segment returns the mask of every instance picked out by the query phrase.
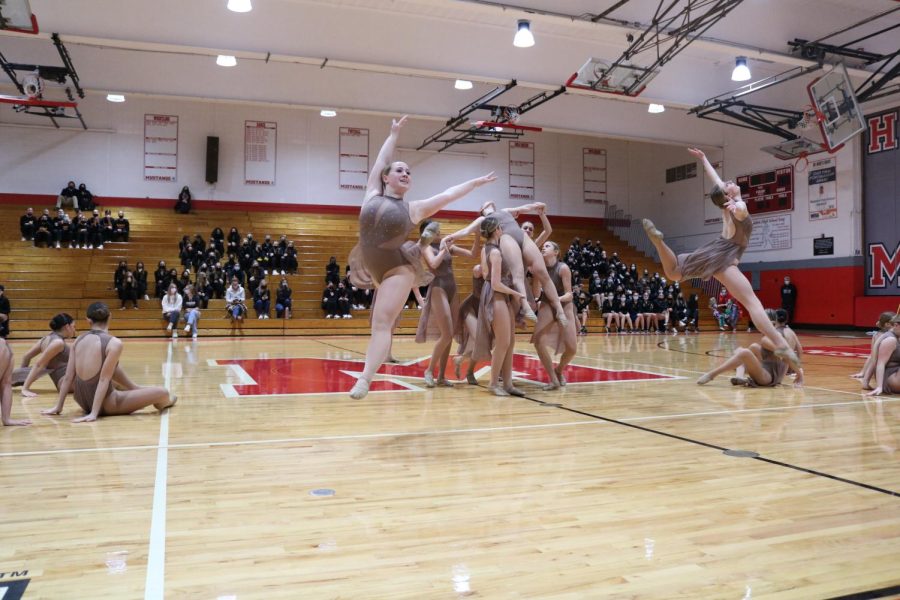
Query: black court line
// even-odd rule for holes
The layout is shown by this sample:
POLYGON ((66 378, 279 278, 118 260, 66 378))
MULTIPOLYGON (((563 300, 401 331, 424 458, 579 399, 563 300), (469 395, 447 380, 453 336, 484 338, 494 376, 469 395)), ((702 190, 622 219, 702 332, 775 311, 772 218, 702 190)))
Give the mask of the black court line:
MULTIPOLYGON (((523 399, 545 406, 565 411, 636 430, 665 437, 724 452, 731 449, 717 445, 628 422, 623 421, 554 403, 550 403, 525 395, 523 399)), ((887 489, 816 470, 760 456, 750 457, 751 459, 766 463, 833 480, 895 497, 900 497, 900 492, 887 489)), ((322 344, 341 350, 358 354, 364 353, 317 340, 322 344)), ((480 388, 487 389, 483 384, 477 384, 480 388)))
POLYGON ((895 585, 893 586, 870 590, 863 591, 844 595, 831 597, 826 600, 865 600, 883 598, 890 596, 900 595, 900 585, 895 585))

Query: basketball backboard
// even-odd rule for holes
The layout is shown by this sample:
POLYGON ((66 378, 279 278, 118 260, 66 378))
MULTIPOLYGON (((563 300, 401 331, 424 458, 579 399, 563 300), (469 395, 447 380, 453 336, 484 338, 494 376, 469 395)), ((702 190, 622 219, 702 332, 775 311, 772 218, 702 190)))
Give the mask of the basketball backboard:
POLYGON ((30 8, 29 0, 0 0, 0 30, 8 30, 34 34, 38 33, 38 29, 37 22, 30 8))
POLYGON ((625 64, 612 65, 609 61, 591 57, 566 83, 566 87, 571 87, 632 96, 637 96, 645 89, 646 85, 658 72, 637 65, 625 64))
POLYGON ((785 141, 775 145, 763 147, 760 150, 771 154, 781 160, 791 160, 822 152, 826 150, 821 143, 817 143, 804 137, 800 137, 793 140, 785 141))
POLYGON ((866 127, 851 83, 844 65, 840 63, 827 73, 810 83, 807 89, 816 113, 816 117, 829 152, 835 151, 847 141, 863 131, 866 127))

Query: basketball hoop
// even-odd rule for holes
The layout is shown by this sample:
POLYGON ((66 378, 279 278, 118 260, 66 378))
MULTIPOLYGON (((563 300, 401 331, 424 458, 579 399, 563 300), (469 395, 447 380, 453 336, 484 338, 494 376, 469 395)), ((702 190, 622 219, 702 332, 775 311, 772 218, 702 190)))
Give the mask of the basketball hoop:
POLYGON ((796 173, 801 173, 806 171, 809 163, 808 158, 809 152, 801 152, 797 159, 795 160, 794 165, 794 169, 796 173))

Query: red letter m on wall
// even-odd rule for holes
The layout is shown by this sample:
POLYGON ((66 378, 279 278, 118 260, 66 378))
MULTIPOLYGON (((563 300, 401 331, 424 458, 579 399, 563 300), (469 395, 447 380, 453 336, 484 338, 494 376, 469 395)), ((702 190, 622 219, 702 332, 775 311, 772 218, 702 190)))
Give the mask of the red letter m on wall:
MULTIPOLYGON (((887 284, 895 281, 900 271, 900 242, 892 254, 888 254, 887 250, 883 243, 874 243, 869 245, 870 272, 869 281, 869 287, 874 288, 885 288, 887 284)), ((898 281, 898 287, 900 287, 900 281, 898 281)))

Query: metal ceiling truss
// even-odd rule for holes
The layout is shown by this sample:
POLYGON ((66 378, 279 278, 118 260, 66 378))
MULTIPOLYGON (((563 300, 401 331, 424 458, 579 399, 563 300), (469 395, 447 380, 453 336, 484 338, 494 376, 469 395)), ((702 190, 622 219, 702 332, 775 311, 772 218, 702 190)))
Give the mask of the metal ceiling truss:
MULTIPOLYGON (((629 36, 630 45, 619 58, 614 61, 606 72, 607 78, 615 78, 617 70, 626 71, 633 81, 622 90, 625 95, 634 96, 638 95, 658 70, 681 52, 692 42, 721 20, 744 0, 660 0, 651 21, 641 33, 635 37, 629 36), (634 59, 646 53, 652 53, 653 58, 649 65, 639 67, 633 63, 634 59)), ((621 0, 609 9, 590 19, 595 22, 606 19, 609 14, 627 2, 621 0)))
MULTIPOLYGON (((12 81, 20 93, 25 95, 25 89, 16 72, 37 73, 42 80, 51 81, 61 85, 65 85, 65 93, 69 101, 75 102, 75 95, 83 99, 85 95, 68 51, 63 44, 57 33, 53 33, 51 38, 64 66, 51 66, 31 64, 11 63, 0 52, 0 67, 12 81), (67 79, 70 85, 66 85, 67 79)), ((74 115, 67 114, 64 109, 44 106, 33 106, 24 103, 13 106, 15 111, 49 118, 55 127, 61 127, 56 119, 65 118, 78 119, 86 131, 88 127, 76 105, 73 109, 74 115)), ((37 97, 42 100, 42 94, 37 97)))
POLYGON ((438 153, 456 144, 466 144, 494 142, 504 139, 518 139, 530 128, 515 129, 515 122, 521 115, 543 104, 565 92, 567 87, 561 86, 555 90, 542 92, 530 98, 517 106, 509 106, 491 103, 497 98, 517 85, 516 80, 511 80, 508 84, 499 86, 460 110, 456 116, 448 120, 442 128, 424 140, 417 149, 421 150, 432 144, 443 144, 438 149, 438 153), (490 111, 490 117, 480 122, 471 122, 468 116, 478 110, 490 111), (508 123, 512 127, 497 127, 508 123))

